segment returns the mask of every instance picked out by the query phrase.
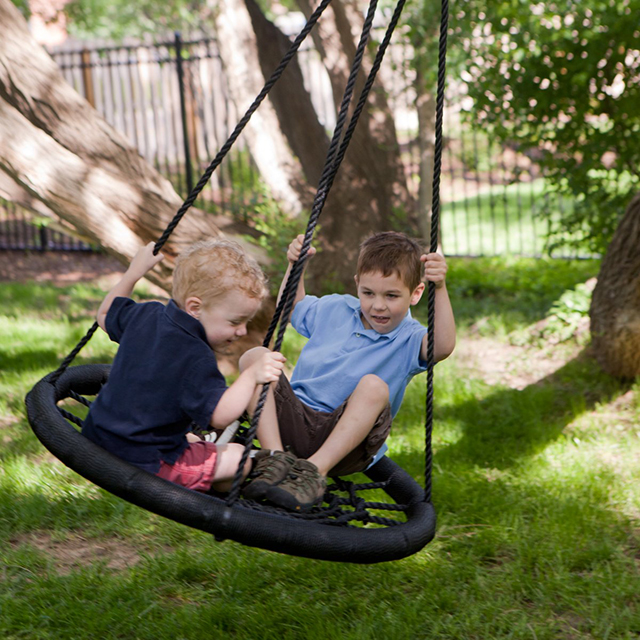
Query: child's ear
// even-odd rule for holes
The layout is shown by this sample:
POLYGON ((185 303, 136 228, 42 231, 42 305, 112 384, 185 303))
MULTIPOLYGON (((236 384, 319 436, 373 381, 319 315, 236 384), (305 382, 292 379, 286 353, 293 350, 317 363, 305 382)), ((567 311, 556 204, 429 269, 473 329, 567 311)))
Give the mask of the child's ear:
POLYGON ((193 296, 188 298, 185 302, 185 311, 190 315, 196 319, 199 319, 200 312, 202 307, 202 302, 200 298, 193 296))
POLYGON ((424 292, 425 288, 425 284, 421 282, 415 289, 411 295, 410 303, 412 306, 417 304, 420 300, 424 292))

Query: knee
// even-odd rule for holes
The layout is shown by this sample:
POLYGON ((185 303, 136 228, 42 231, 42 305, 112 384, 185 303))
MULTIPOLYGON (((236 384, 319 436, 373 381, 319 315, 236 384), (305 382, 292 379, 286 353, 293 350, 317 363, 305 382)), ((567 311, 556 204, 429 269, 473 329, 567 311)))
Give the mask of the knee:
POLYGON ((260 346, 251 349, 247 351, 240 357, 239 362, 239 368, 241 372, 248 368, 265 353, 269 351, 267 348, 260 346))
POLYGON ((367 395, 368 398, 379 400, 384 406, 389 400, 389 387, 381 378, 374 374, 366 374, 360 381, 357 388, 367 395))

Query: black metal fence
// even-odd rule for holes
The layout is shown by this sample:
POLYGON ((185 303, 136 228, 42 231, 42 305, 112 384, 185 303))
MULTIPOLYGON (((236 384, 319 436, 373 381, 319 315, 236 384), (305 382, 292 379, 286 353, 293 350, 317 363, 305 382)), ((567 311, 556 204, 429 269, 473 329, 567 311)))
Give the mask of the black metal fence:
MULTIPOLYGON (((171 181, 178 193, 185 196, 240 118, 227 94, 225 72, 214 38, 182 39, 177 33, 172 41, 161 43, 135 43, 104 46, 90 45, 51 52, 68 82, 101 113, 108 123, 125 135, 146 159, 171 181)), ((543 181, 533 160, 509 148, 499 148, 481 131, 471 129, 462 123, 460 102, 453 95, 445 117, 446 146, 443 161, 441 190, 443 247, 449 255, 493 255, 506 253, 538 255, 545 249, 539 210, 562 205, 543 196, 543 181)), ((200 196, 198 206, 239 217, 263 197, 259 173, 247 148, 239 141, 200 196)), ((34 218, 14 205, 0 201, 0 248, 55 249, 88 249, 86 244, 53 230, 45 218, 34 218)), ((417 160, 415 101, 411 77, 388 70, 384 79, 403 149, 410 187, 417 195, 417 160)), ((305 80, 320 119, 330 129, 334 117, 331 89, 315 49, 306 47, 298 53, 305 80)), ((396 49, 397 58, 407 57, 407 51, 396 49)))
POLYGON ((91 245, 83 241, 55 228, 51 219, 35 215, 11 202, 0 199, 0 250, 35 250, 90 251, 95 250, 91 245))

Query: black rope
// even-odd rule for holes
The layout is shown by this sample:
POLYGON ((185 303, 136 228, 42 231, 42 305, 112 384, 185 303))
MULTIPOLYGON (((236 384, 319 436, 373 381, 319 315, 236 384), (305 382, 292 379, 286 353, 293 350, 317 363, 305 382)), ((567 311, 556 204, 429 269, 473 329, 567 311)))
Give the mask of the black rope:
POLYGON ((83 422, 81 418, 70 412, 60 407, 57 407, 61 415, 68 420, 81 428, 83 427, 83 422))
MULTIPOLYGON (((265 339, 265 347, 269 344, 278 325, 279 329, 274 349, 280 350, 295 298, 295 292, 304 270, 304 265, 318 221, 361 114, 406 1, 399 0, 346 129, 344 129, 355 86, 372 26, 378 0, 371 0, 339 111, 336 125, 312 207, 299 259, 291 270, 279 304, 265 339)), ((158 253, 229 151, 255 111, 259 107, 331 0, 322 0, 272 75, 173 218, 155 245, 154 254, 158 253)), ((405 506, 365 501, 356 494, 361 490, 381 488, 380 483, 357 485, 341 481, 337 488, 348 493, 350 498, 333 497, 328 509, 315 510, 308 514, 294 514, 285 510, 270 507, 265 509, 293 517, 320 520, 332 524, 344 524, 354 520, 388 526, 399 525, 399 521, 369 514, 367 509, 405 511, 405 506), (348 506, 352 510, 344 511, 342 506, 348 506)), ((245 451, 227 502, 231 507, 238 499, 242 473, 266 399, 269 385, 263 388, 246 441, 245 451)), ((87 333, 50 377, 54 384, 99 327, 95 322, 87 333)), ((242 505, 264 510, 265 506, 241 500, 242 505)), ((81 425, 76 416, 60 408, 64 416, 81 425)), ((440 156, 436 145, 436 163, 439 175, 440 156)), ((438 205, 434 204, 432 221, 437 220, 436 209, 438 205)), ((442 63, 442 76, 444 84, 444 67, 442 63)), ((435 235, 437 248, 437 229, 435 235)))
MULTIPOLYGON (((329 148, 307 226, 299 258, 291 269, 281 297, 264 340, 264 345, 268 347, 279 320, 280 324, 274 348, 276 352, 280 350, 293 306, 296 291, 304 270, 304 265, 318 221, 336 175, 353 135, 359 117, 362 112, 394 30, 397 25, 406 0, 399 0, 384 37, 379 47, 373 64, 349 123, 343 137, 343 130, 355 85, 371 30, 377 4, 377 0, 371 0, 345 90, 333 135, 329 148)), ((230 507, 238 499, 242 482, 242 472, 266 402, 270 384, 266 383, 263 387, 253 415, 247 443, 227 501, 230 507)))
MULTIPOLYGON (((442 0, 441 7, 441 19, 439 43, 439 54, 437 88, 435 138, 431 226, 430 253, 436 252, 438 247, 438 230, 440 207, 440 182, 443 142, 442 130, 443 126, 448 20, 448 0, 442 0)), ((426 410, 425 427, 425 502, 431 502, 432 484, 432 472, 433 390, 434 351, 435 297, 435 283, 429 281, 428 288, 428 313, 427 376, 426 410)))
MULTIPOLYGON (((328 165, 325 161, 325 168, 322 175, 312 210, 312 216, 316 207, 320 208, 315 218, 319 216, 338 169, 343 159, 361 113, 365 105, 370 91, 389 44, 392 35, 398 22, 406 0, 400 0, 397 5, 384 37, 379 47, 370 72, 359 99, 336 157, 336 163, 332 172, 327 171, 328 165)), ((303 270, 303 266, 308 248, 303 246, 300 257, 290 274, 264 340, 263 346, 268 347, 287 300, 294 295, 303 270)), ((318 219, 311 230, 312 237, 318 219)), ((337 136, 333 135, 335 141, 340 137, 340 131, 337 136)), ((327 158, 332 153, 330 148, 327 158)), ((309 224, 305 237, 309 232, 309 224)))
POLYGON ((100 325, 95 321, 83 338, 78 343, 62 362, 58 368, 51 374, 50 379, 51 384, 55 384, 59 378, 64 372, 82 349, 89 341, 100 325))
MULTIPOLYGON (((322 0, 310 17, 302 30, 292 43, 290 48, 253 102, 203 174, 156 243, 154 249, 154 256, 160 251, 187 211, 193 204, 215 170, 226 156, 254 113, 266 97, 284 71, 304 40, 332 0, 322 0)), ((63 361, 55 372, 51 374, 50 380, 53 385, 92 337, 98 327, 97 321, 63 361)))

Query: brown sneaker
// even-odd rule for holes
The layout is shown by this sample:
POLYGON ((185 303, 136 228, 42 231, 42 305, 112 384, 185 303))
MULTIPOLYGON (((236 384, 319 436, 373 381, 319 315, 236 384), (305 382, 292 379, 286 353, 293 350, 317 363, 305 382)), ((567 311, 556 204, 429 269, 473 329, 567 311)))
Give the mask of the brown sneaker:
POLYGON ((249 477, 252 478, 249 484, 245 486, 242 492, 245 498, 253 500, 260 500, 264 498, 268 489, 284 480, 295 462, 297 458, 292 454, 287 452, 264 449, 259 451, 255 456, 253 469, 249 477))
POLYGON ((294 511, 305 511, 322 502, 326 487, 326 480, 319 472, 316 466, 307 460, 297 459, 291 468, 286 478, 275 486, 270 486, 265 496, 268 501, 278 506, 294 511))

